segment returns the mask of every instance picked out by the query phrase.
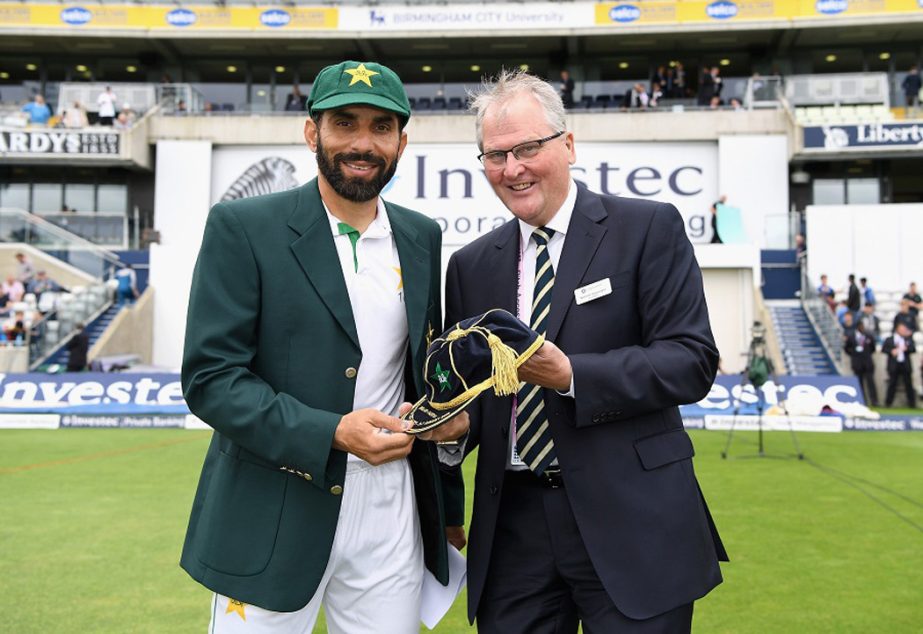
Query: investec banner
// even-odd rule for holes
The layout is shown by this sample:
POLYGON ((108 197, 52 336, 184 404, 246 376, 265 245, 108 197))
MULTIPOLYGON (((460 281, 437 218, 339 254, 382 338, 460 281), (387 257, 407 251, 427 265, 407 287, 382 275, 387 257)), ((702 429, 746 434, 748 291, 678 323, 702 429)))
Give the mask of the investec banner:
POLYGON ((100 131, 71 131, 48 129, 0 128, 0 158, 60 155, 70 155, 110 157, 118 156, 120 152, 120 133, 112 130, 100 131))
POLYGON ((707 396, 698 403, 680 407, 684 418, 696 419, 707 418, 711 416, 727 418, 733 415, 737 408, 737 414, 748 418, 758 413, 758 406, 762 398, 764 416, 776 417, 780 401, 786 401, 792 414, 804 414, 803 402, 817 408, 809 414, 817 414, 822 406, 828 406, 836 412, 840 406, 854 404, 865 404, 857 379, 851 376, 778 376, 775 381, 769 380, 757 391, 752 384, 742 384, 740 375, 719 375, 707 396))
MULTIPOLYGON (((673 203, 684 217, 687 233, 694 242, 705 241, 709 205, 717 198, 717 144, 713 142, 695 143, 577 143, 577 163, 571 169, 574 179, 587 185, 592 191, 638 198, 648 198, 673 203)), ((512 217, 495 196, 476 157, 478 148, 472 144, 408 144, 395 175, 382 196, 387 200, 423 212, 436 220, 442 226, 445 246, 460 246, 504 223, 512 217)), ((212 165, 212 202, 287 189, 305 183, 317 174, 315 158, 304 146, 219 146, 214 150, 212 165)))
POLYGON ((803 146, 805 152, 852 152, 894 150, 919 150, 923 145, 923 122, 901 122, 899 123, 878 123, 847 125, 811 126, 803 128, 803 146))
POLYGON ((172 373, 140 374, 118 373, 80 373, 58 374, 29 373, 25 374, 0 374, 0 414, 27 413, 51 413, 75 415, 177 415, 184 416, 190 413, 183 398, 179 375, 172 373))

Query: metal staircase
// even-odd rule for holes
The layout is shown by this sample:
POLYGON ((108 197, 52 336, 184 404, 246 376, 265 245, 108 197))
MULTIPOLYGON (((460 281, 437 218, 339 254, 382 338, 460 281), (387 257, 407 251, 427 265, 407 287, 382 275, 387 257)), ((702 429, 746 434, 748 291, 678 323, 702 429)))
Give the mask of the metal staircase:
POLYGON ((768 300, 766 304, 772 319, 788 374, 795 375, 838 375, 837 367, 831 359, 799 300, 768 300))

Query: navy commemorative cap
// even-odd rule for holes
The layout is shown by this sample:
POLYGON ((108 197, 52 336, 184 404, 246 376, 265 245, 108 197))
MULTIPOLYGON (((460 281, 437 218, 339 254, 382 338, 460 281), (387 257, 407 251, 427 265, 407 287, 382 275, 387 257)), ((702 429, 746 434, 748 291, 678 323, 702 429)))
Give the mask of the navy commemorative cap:
POLYGON ((520 383, 517 373, 518 368, 544 344, 544 337, 534 331, 512 314, 502 309, 494 309, 481 315, 464 320, 449 329, 429 345, 424 368, 425 394, 403 418, 411 421, 413 426, 407 433, 416 434, 431 430, 446 422, 466 408, 483 392, 492 388, 496 395, 511 395, 518 391, 520 383))

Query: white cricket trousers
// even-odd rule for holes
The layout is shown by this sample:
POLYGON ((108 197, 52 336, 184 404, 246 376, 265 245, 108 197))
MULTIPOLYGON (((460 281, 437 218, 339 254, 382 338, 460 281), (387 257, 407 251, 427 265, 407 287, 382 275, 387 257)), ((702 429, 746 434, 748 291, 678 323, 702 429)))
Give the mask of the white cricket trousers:
POLYGON ((305 607, 295 612, 274 612, 214 594, 209 634, 311 634, 323 604, 328 631, 332 634, 419 634, 421 590, 424 572, 422 544, 411 471, 407 460, 398 460, 377 467, 353 459, 348 462, 338 523, 327 567, 315 595, 305 607))

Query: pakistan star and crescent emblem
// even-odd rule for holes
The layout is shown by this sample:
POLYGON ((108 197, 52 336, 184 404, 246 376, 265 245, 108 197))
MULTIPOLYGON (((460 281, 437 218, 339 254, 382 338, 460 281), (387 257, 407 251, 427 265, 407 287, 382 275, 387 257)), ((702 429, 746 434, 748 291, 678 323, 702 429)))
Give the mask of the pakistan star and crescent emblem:
POLYGON ((238 614, 240 618, 246 621, 245 608, 246 604, 234 599, 229 599, 228 606, 227 604, 226 614, 229 614, 233 612, 238 614))
POLYGON ((449 380, 450 371, 442 369, 440 364, 436 363, 435 371, 431 378, 437 381, 440 387, 440 393, 452 389, 449 380))
POLYGON ((364 82, 367 86, 372 87, 371 77, 380 74, 379 72, 368 69, 362 63, 354 69, 347 69, 343 72, 350 75, 351 79, 348 86, 350 87, 359 82, 364 82))

